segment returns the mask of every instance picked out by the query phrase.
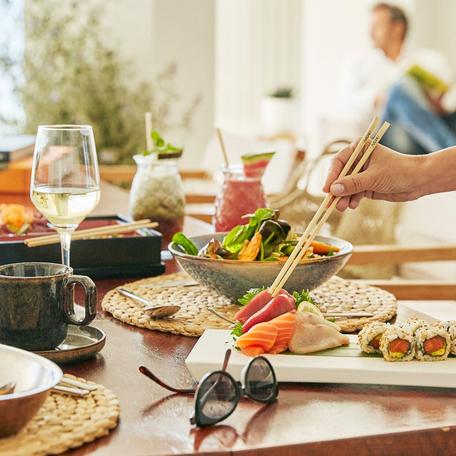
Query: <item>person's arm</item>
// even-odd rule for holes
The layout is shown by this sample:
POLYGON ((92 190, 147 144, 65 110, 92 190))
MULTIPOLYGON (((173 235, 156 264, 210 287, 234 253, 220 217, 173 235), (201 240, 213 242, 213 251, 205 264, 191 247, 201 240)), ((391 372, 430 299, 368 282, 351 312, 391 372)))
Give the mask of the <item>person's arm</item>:
POLYGON ((392 201, 406 201, 413 200, 428 194, 452 191, 456 190, 456 146, 432 154, 419 156, 403 155, 383 146, 379 145, 374 151, 364 171, 355 176, 349 176, 339 180, 338 177, 343 167, 353 152, 353 146, 349 146, 337 154, 333 162, 323 190, 342 197, 337 206, 338 210, 344 210, 349 207, 355 209, 363 197, 392 201))

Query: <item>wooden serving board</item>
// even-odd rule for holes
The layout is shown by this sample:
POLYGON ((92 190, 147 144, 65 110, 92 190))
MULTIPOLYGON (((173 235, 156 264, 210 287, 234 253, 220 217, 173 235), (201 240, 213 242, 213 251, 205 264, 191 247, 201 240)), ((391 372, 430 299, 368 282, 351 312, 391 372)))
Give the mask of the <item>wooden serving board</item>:
MULTIPOLYGON (((388 362, 378 355, 367 355, 362 353, 358 345, 357 336, 349 335, 350 345, 307 355, 282 354, 278 355, 266 355, 273 365, 278 381, 282 382, 317 383, 344 383, 413 386, 455 388, 456 384, 456 357, 450 357, 447 361, 425 362, 420 361, 400 362, 388 362)), ((233 347, 232 338, 228 330, 206 330, 192 350, 186 360, 187 366, 195 379, 199 380, 205 373, 220 369, 226 350, 233 347)), ((227 371, 239 380, 242 369, 251 359, 233 348, 227 371)))

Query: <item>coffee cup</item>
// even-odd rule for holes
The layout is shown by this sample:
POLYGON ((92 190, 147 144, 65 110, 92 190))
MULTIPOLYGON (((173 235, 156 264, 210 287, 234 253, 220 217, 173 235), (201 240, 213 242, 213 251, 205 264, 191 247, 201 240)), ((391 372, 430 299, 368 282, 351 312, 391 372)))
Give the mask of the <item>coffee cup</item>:
POLYGON ((0 266, 0 343, 32 351, 48 350, 57 347, 66 337, 68 324, 79 325, 87 325, 96 317, 96 286, 89 277, 74 275, 72 268, 60 264, 33 262, 11 264, 0 266), (77 283, 84 288, 85 300, 84 304, 85 312, 83 319, 78 319, 75 314, 73 294, 73 288, 77 283))

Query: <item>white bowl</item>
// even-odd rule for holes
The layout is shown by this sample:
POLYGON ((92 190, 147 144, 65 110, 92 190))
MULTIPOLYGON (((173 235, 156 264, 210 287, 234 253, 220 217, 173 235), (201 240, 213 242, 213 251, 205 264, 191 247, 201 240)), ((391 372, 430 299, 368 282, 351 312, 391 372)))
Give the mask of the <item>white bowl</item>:
POLYGON ((0 438, 16 433, 26 425, 38 411, 47 397, 50 391, 61 379, 63 374, 60 368, 54 363, 42 357, 27 351, 5 345, 0 345, 0 386, 13 382, 16 386, 12 394, 0 395, 0 438))

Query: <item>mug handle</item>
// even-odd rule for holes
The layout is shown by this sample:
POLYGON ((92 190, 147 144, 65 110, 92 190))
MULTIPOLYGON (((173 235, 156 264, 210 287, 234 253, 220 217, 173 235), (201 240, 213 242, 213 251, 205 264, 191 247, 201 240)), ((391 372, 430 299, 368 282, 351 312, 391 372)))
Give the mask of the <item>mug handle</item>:
POLYGON ((67 323, 75 325, 87 325, 96 317, 96 306, 97 300, 96 285, 90 278, 86 276, 73 275, 68 277, 65 287, 65 296, 63 310, 65 319, 67 323), (74 284, 80 284, 84 288, 85 296, 84 306, 85 310, 84 318, 81 321, 75 318, 74 306, 73 287, 74 284))

